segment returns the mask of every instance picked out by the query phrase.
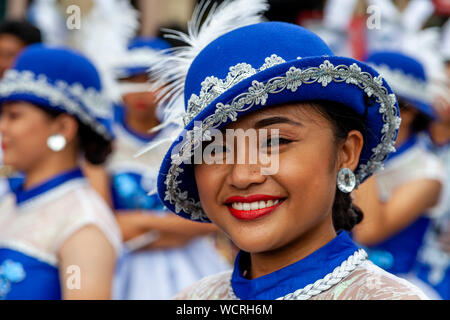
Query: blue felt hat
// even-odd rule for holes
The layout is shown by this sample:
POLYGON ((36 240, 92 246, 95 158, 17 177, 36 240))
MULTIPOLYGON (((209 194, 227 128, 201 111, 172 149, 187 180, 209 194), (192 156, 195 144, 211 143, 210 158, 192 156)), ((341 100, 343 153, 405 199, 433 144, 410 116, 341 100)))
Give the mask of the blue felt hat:
POLYGON ((124 78, 147 73, 151 67, 159 57, 159 53, 171 47, 169 43, 161 38, 151 37, 137 37, 129 45, 123 60, 119 62, 114 71, 117 78, 124 78))
POLYGON ((387 51, 378 51, 369 55, 366 62, 379 72, 387 80, 397 97, 409 103, 415 108, 433 120, 436 116, 430 104, 431 102, 427 79, 424 69, 421 63, 412 57, 399 52, 387 51))
POLYGON ((385 80, 371 67, 354 59, 335 56, 325 43, 315 34, 299 26, 280 22, 264 22, 238 28, 221 36, 207 45, 194 59, 187 74, 184 86, 184 94, 186 107, 184 131, 171 146, 162 163, 158 179, 158 194, 167 207, 183 217, 198 221, 209 221, 200 204, 194 173, 194 165, 188 163, 196 147, 204 136, 195 133, 199 131, 204 132, 211 128, 220 129, 241 116, 260 109, 280 104, 305 101, 322 100, 338 102, 351 108, 364 118, 368 129, 364 139, 364 144, 359 163, 355 173, 358 185, 382 165, 388 154, 395 150, 394 146, 400 122, 398 106, 395 96, 385 80))
POLYGON ((104 96, 98 71, 88 59, 79 53, 67 48, 52 48, 38 44, 30 46, 19 55, 12 69, 7 70, 4 77, 0 82, 0 104, 10 101, 26 101, 50 109, 69 113, 91 128, 98 134, 110 141, 113 136, 111 127, 112 119, 112 102, 104 96))

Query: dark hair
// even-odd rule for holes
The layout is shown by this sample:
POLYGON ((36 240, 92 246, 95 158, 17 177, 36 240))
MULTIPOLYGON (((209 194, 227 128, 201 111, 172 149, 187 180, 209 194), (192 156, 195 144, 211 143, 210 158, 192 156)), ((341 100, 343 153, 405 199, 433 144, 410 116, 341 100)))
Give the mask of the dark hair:
MULTIPOLYGON (((350 108, 339 103, 327 101, 314 101, 311 106, 328 120, 332 123, 335 136, 337 143, 346 139, 349 132, 353 130, 356 130, 361 132, 363 136, 366 136, 367 130, 364 119, 350 108)), ((344 230, 349 231, 357 224, 363 220, 363 213, 360 208, 353 204, 350 193, 344 193, 337 188, 336 189, 335 197, 332 209, 333 224, 336 231, 344 230)))
POLYGON ((5 34, 9 34, 14 36, 18 38, 25 43, 26 46, 36 43, 40 43, 42 41, 41 34, 40 30, 30 23, 24 20, 8 20, 0 23, 0 35, 5 34))
MULTIPOLYGON (((77 119, 79 127, 78 131, 78 135, 80 151, 84 154, 85 159, 90 163, 94 165, 99 165, 104 163, 109 155, 112 151, 112 142, 106 139, 102 136, 94 131, 91 127, 81 122, 77 119)), ((61 111, 48 109, 47 107, 37 106, 46 112, 49 117, 54 119, 64 112, 61 111)))

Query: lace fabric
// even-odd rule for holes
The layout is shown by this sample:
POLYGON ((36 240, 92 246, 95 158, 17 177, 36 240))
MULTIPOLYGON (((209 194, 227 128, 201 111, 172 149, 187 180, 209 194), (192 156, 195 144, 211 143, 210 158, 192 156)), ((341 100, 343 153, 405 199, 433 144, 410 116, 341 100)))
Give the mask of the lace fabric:
POLYGON ((107 238, 118 254, 121 252, 121 237, 119 228, 110 210, 100 197, 83 179, 68 182, 18 207, 16 205, 14 194, 8 194, 0 200, 0 247, 16 250, 54 266, 58 266, 58 252, 63 243, 78 230, 87 225, 93 225, 99 228, 107 238))
MULTIPOLYGON (((345 278, 334 286, 327 290, 311 298, 310 300, 428 300, 428 297, 424 294, 416 287, 407 281, 399 278, 386 272, 369 261, 365 261, 345 278)), ((181 292, 173 298, 177 300, 232 300, 230 282, 232 271, 227 271, 222 273, 202 279, 191 287, 181 292)))

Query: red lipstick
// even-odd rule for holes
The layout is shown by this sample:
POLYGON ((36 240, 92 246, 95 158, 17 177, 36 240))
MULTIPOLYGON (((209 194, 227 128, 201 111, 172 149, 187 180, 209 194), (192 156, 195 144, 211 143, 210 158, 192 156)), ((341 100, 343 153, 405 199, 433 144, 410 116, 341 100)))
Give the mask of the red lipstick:
POLYGON ((225 202, 231 214, 238 219, 243 220, 253 220, 272 213, 275 209, 283 203, 284 199, 283 197, 279 197, 268 195, 259 194, 257 195, 252 195, 245 197, 239 196, 235 196, 228 198, 225 202), (237 208, 232 208, 232 203, 248 203, 264 201, 265 202, 270 200, 273 202, 278 200, 278 203, 269 206, 264 208, 248 210, 241 210, 237 208))

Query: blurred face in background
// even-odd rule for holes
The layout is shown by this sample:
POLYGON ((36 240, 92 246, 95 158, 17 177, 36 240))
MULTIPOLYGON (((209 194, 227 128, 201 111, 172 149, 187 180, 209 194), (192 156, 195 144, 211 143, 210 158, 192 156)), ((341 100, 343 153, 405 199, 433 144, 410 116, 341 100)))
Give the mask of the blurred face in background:
POLYGON ((10 102, 2 105, 0 111, 0 125, 1 145, 3 153, 3 163, 13 167, 17 170, 26 172, 35 164, 44 160, 50 151, 46 144, 47 138, 53 134, 53 120, 41 109, 32 104, 25 102, 10 102))
POLYGON ((157 106, 157 95, 158 91, 150 91, 150 85, 148 82, 148 76, 145 74, 140 74, 120 80, 121 85, 129 86, 130 90, 122 94, 122 98, 124 103, 127 108, 127 112, 131 115, 139 116, 144 118, 155 117, 155 110, 157 106))
POLYGON ((4 73, 7 69, 11 68, 17 56, 25 47, 25 43, 21 40, 15 36, 6 33, 0 35, 0 78, 3 78, 4 73))

